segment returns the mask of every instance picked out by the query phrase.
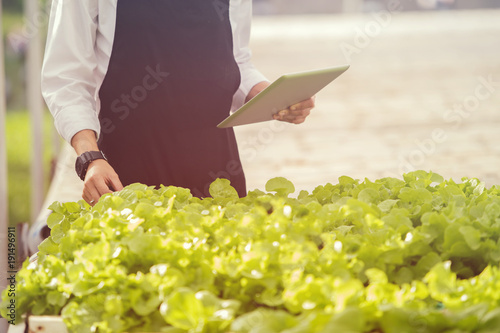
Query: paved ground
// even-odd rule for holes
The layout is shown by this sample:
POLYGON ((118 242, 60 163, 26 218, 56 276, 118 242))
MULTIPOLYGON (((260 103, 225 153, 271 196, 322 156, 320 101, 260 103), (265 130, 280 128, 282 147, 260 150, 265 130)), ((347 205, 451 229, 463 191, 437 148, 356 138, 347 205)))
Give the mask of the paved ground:
POLYGON ((259 17, 254 20, 252 43, 255 65, 272 80, 285 73, 350 63, 352 68, 317 96, 317 108, 305 124, 279 126, 275 123, 262 123, 236 128, 249 189, 263 188, 267 179, 276 176, 284 176, 293 181, 297 188, 310 190, 321 183, 334 182, 342 175, 373 179, 389 176, 401 176, 403 172, 420 169, 430 170, 459 181, 463 176, 480 178, 489 186, 500 183, 500 23, 498 10, 482 11, 402 13, 396 12, 381 15, 333 16, 259 17))

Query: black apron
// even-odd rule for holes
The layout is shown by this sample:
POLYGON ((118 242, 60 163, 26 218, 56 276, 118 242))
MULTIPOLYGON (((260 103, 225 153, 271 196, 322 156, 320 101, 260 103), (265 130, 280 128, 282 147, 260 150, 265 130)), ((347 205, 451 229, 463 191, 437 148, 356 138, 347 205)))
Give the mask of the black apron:
POLYGON ((139 182, 149 185, 171 185, 189 188, 195 196, 202 197, 207 196, 210 183, 217 178, 228 178, 241 196, 246 196, 245 180, 233 130, 215 128, 229 113, 233 96, 240 84, 240 73, 233 54, 232 32, 229 17, 229 0, 219 0, 215 2, 207 0, 118 0, 114 41, 108 69, 99 93, 101 107, 99 116, 101 127, 99 146, 119 176, 123 185, 139 182))

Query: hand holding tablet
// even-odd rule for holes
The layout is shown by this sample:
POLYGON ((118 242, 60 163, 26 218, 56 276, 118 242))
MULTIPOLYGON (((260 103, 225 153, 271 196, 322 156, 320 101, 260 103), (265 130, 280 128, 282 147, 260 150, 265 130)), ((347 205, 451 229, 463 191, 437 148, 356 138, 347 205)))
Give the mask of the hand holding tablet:
POLYGON ((308 100, 348 69, 349 65, 292 74, 287 74, 282 76, 274 82, 235 112, 219 124, 217 127, 222 128, 266 121, 276 119, 273 115, 282 110, 284 110, 300 102, 308 100))
POLYGON ((281 110, 277 113, 273 114, 273 119, 283 121, 289 122, 295 124, 299 124, 303 123, 310 114, 312 109, 315 107, 315 96, 314 96, 306 100, 290 106, 287 109, 281 110))

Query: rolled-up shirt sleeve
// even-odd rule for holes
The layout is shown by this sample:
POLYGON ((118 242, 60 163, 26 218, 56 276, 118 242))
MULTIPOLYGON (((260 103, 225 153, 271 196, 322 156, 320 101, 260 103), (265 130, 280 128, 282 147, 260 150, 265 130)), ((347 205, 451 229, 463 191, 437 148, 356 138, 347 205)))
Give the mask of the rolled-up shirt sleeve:
POLYGON ((255 68, 251 61, 252 54, 249 46, 252 15, 252 0, 231 0, 230 12, 231 22, 233 33, 233 43, 235 59, 240 69, 241 75, 241 83, 239 88, 233 98, 232 110, 234 111, 243 105, 248 94, 254 85, 263 81, 267 81, 266 77, 255 68))
POLYGON ((42 94, 53 117, 56 129, 65 140, 71 142, 72 137, 78 132, 85 129, 93 130, 98 136, 100 129, 96 106, 96 84, 95 73, 97 66, 95 48, 98 14, 97 0, 53 0, 51 9, 46 47, 42 69, 42 80, 41 84, 42 94))

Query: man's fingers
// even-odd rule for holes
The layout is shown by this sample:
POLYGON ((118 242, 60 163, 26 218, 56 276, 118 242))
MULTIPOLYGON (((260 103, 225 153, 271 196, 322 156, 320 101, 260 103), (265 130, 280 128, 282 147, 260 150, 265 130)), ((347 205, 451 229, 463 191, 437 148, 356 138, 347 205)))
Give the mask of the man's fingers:
POLYGON ((296 118, 292 121, 291 122, 295 124, 300 124, 304 122, 305 122, 306 118, 304 117, 298 117, 296 118))
POLYGON ((88 204, 90 200, 84 191, 82 194, 82 197, 88 204))
POLYGON ((297 124, 305 122, 306 117, 310 115, 311 110, 315 107, 315 95, 313 97, 309 99, 293 105, 286 109, 280 111, 273 115, 273 119, 297 124))
POLYGON ((293 114, 290 113, 280 119, 281 120, 287 121, 289 122, 293 122, 298 118, 305 118, 310 115, 311 109, 305 109, 303 110, 297 111, 293 114))
POLYGON ((122 190, 123 186, 117 174, 107 161, 100 159, 92 162, 89 166, 84 184, 84 189, 83 198, 91 205, 99 200, 102 195, 116 191, 122 190))
POLYGON ((300 117, 309 115, 311 110, 315 107, 313 98, 308 100, 294 105, 293 105, 286 109, 280 111, 273 115, 273 119, 282 120, 290 120, 291 118, 289 117, 295 117, 299 116, 300 117))
POLYGON ((304 116, 306 111, 307 112, 311 110, 310 109, 304 110, 298 110, 292 111, 288 109, 284 109, 286 110, 282 110, 277 113, 273 115, 273 119, 280 120, 289 121, 294 119, 295 117, 300 116, 304 116))
POLYGON ((302 110, 300 115, 297 116, 299 117, 304 117, 304 118, 310 115, 312 108, 308 108, 310 109, 306 109, 302 110))
POLYGON ((104 178, 97 176, 93 175, 87 179, 86 178, 83 198, 90 204, 93 205, 98 201, 101 196, 107 193, 111 193, 115 186, 121 189, 123 188, 119 180, 115 184, 112 189, 108 185, 104 178))
POLYGON ((309 109, 298 109, 294 110, 291 110, 287 113, 287 117, 293 117, 302 116, 304 111, 307 110, 311 110, 309 109))
POLYGON ((115 191, 121 191, 123 188, 123 186, 117 175, 115 176, 111 176, 110 179, 110 186, 111 184, 110 190, 115 191))
POLYGON ((91 187, 86 184, 84 188, 84 191, 82 197, 84 200, 92 206, 99 200, 100 196, 94 186, 91 187))
POLYGON ((107 193, 112 193, 112 192, 109 188, 104 179, 100 178, 102 179, 93 179, 94 183, 95 188, 96 187, 98 194, 99 198, 103 195, 107 193))
POLYGON ((305 109, 310 109, 314 108, 315 104, 315 97, 310 98, 310 99, 300 102, 289 107, 290 111, 294 112, 295 111, 305 109))

